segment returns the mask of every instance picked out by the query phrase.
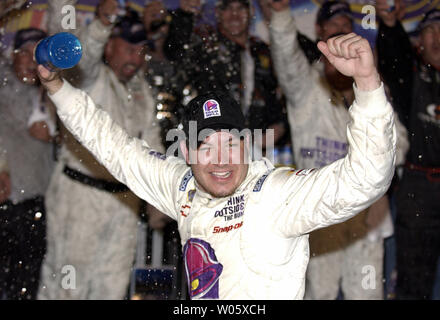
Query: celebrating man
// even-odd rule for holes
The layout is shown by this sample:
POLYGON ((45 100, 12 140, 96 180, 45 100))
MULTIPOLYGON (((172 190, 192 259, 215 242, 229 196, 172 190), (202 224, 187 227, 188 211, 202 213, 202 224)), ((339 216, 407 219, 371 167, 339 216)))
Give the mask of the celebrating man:
POLYGON ((375 66, 371 48, 366 40, 354 34, 331 38, 318 44, 320 50, 341 73, 354 78, 355 99, 350 111, 352 118, 347 131, 349 148, 347 156, 322 168, 296 171, 289 168, 274 168, 267 159, 249 162, 245 155, 249 148, 248 136, 243 139, 227 130, 244 128, 244 118, 240 108, 232 97, 223 93, 209 93, 198 96, 187 105, 184 130, 188 136, 190 121, 197 121, 197 132, 207 129, 213 129, 199 144, 181 142, 185 160, 161 155, 151 149, 146 141, 131 137, 101 109, 97 108, 89 96, 39 65, 40 78, 49 91, 63 122, 74 134, 118 180, 125 184, 139 196, 177 221, 184 248, 183 252, 190 297, 196 299, 303 299, 305 276, 308 260, 308 233, 313 230, 344 221, 358 213, 380 198, 389 187, 394 171, 396 137, 392 109, 387 100, 375 66))

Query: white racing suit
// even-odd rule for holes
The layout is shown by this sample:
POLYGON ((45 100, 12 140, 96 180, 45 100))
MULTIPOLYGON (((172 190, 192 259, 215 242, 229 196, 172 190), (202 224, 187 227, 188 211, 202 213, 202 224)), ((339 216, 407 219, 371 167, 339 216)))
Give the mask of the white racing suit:
POLYGON ((51 97, 57 107, 59 117, 75 135, 119 181, 128 185, 134 193, 177 221, 184 250, 184 261, 191 299, 302 299, 304 294, 305 274, 309 258, 308 233, 316 229, 344 221, 368 207, 385 193, 391 182, 394 171, 396 137, 392 109, 386 98, 383 86, 371 92, 361 92, 355 88, 356 98, 350 110, 352 118, 347 131, 349 146, 347 156, 325 167, 315 170, 292 170, 288 168, 274 169, 267 159, 251 162, 245 179, 231 197, 214 198, 199 188, 190 168, 181 158, 163 156, 150 148, 147 141, 131 137, 102 110, 96 107, 91 98, 65 81, 63 87, 51 97))
MULTIPOLYGON (((341 94, 331 88, 325 77, 316 65, 311 66, 300 47, 297 37, 297 30, 289 10, 272 15, 271 31, 272 54, 280 84, 287 98, 288 114, 292 137, 295 161, 298 168, 318 168, 329 164, 345 156, 348 150, 348 140, 346 127, 350 120, 350 114, 341 94)), ((311 256, 307 272, 305 299, 337 299, 340 284, 346 299, 383 299, 382 275, 383 265, 383 238, 392 235, 393 230, 387 197, 385 196, 372 206, 348 221, 312 232, 310 238, 311 256), (369 225, 366 221, 373 221, 369 225)), ((395 116, 398 130, 397 143, 397 163, 402 163, 409 144, 406 137, 406 131, 395 116)))
MULTIPOLYGON (((42 277, 38 299, 123 299, 126 295, 136 247, 137 226, 139 218, 140 199, 129 191, 113 193, 82 183, 66 175, 64 171, 66 166, 87 176, 111 182, 117 182, 107 170, 66 130, 63 135, 63 143, 58 162, 50 184, 46 199, 47 213, 47 254, 42 267, 42 277)), ((112 28, 103 26, 98 20, 94 20, 79 36, 83 47, 83 55, 79 67, 81 85, 100 106, 110 114, 114 121, 131 135, 138 137, 147 137, 157 149, 162 150, 160 139, 160 129, 155 120, 155 104, 141 70, 125 86, 116 77, 113 71, 102 62, 102 54, 112 28)))

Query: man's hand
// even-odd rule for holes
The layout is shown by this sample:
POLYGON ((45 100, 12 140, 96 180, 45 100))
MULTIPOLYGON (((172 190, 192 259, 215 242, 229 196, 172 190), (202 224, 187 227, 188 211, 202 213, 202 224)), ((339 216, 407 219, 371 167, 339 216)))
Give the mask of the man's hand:
POLYGON ((11 183, 9 173, 3 171, 1 172, 0 173, 0 203, 2 203, 6 201, 10 195, 11 191, 11 183))
POLYGON ((63 81, 60 76, 58 72, 52 72, 41 65, 39 65, 37 69, 38 71, 38 75, 42 84, 48 92, 51 95, 55 94, 63 85, 63 81))
POLYGON ((192 13, 196 15, 201 13, 202 7, 202 0, 180 0, 180 8, 184 11, 190 13, 192 13))
POLYGON ((354 33, 331 38, 326 42, 321 41, 317 44, 319 49, 333 66, 342 74, 349 77, 353 77, 358 88, 363 91, 371 91, 380 87, 381 82, 375 65, 374 58, 371 48, 367 40, 354 33))
POLYGON ((276 1, 272 0, 267 0, 272 10, 277 12, 285 10, 290 7, 290 0, 280 0, 276 1))
POLYGON ((115 0, 101 0, 98 5, 97 8, 97 16, 101 23, 107 26, 111 25, 114 21, 113 20, 116 15, 118 11, 118 2, 115 0))
POLYGON ((377 14, 385 24, 389 27, 394 27, 396 23, 397 20, 401 20, 404 16, 406 12, 405 9, 404 5, 401 0, 394 0, 395 4, 395 9, 391 11, 389 11, 390 7, 387 3, 387 0, 376 0, 376 10, 377 14))

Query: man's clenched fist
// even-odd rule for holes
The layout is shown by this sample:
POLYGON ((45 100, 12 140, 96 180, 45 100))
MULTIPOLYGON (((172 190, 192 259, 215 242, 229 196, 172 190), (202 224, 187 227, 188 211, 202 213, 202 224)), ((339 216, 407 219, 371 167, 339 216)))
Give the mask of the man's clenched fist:
POLYGON ((321 41, 317 44, 319 49, 333 66, 341 73, 349 77, 353 77, 358 88, 363 91, 371 91, 380 87, 380 79, 376 68, 372 51, 368 41, 355 33, 343 35, 331 38, 326 42, 321 41))

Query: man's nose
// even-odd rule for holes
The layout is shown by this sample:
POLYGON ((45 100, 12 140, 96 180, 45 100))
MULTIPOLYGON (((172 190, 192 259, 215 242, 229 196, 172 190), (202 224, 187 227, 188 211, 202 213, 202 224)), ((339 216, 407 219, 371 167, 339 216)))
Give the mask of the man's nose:
POLYGON ((228 148, 220 148, 217 153, 217 164, 220 165, 225 165, 229 164, 229 152, 228 148))

